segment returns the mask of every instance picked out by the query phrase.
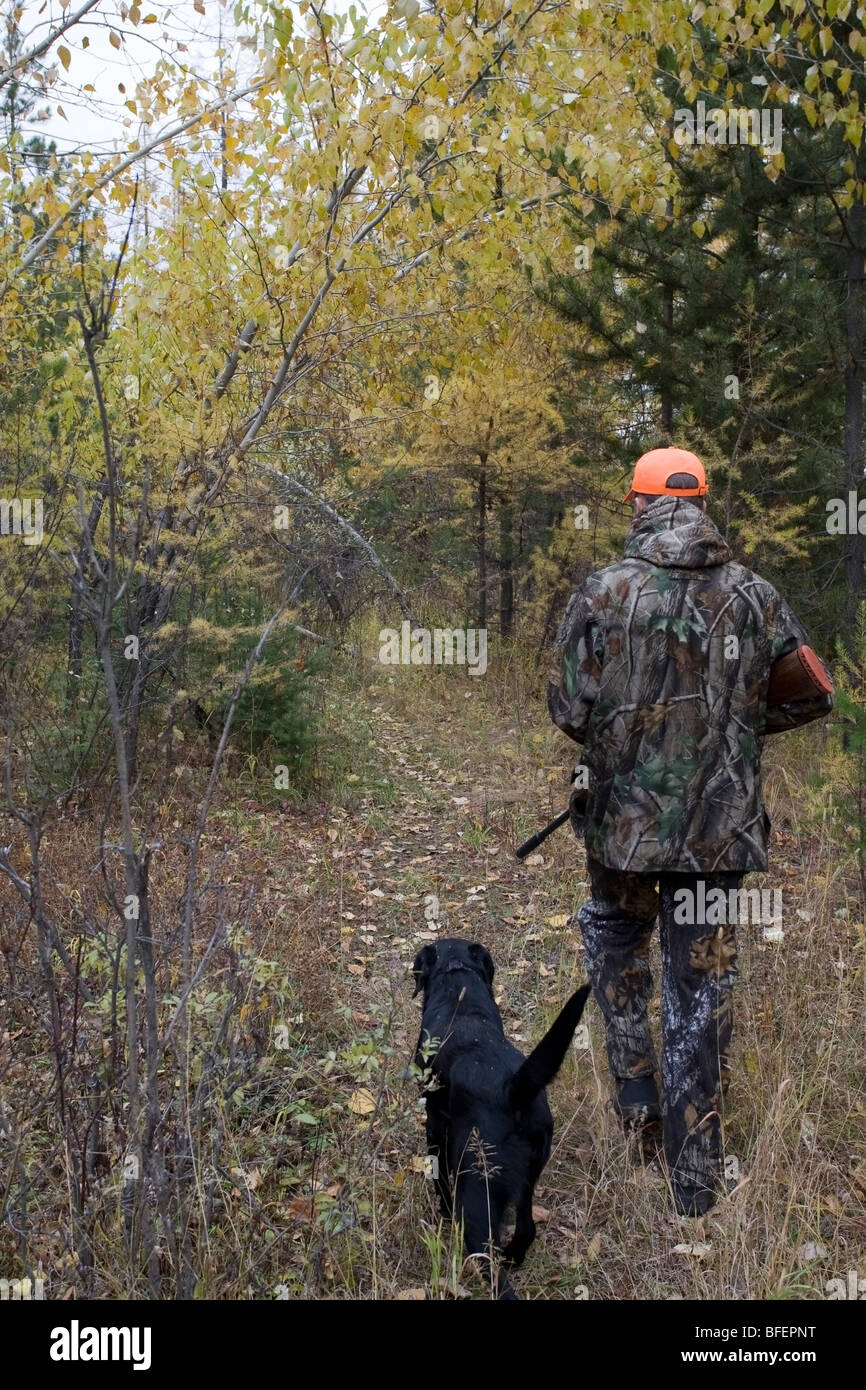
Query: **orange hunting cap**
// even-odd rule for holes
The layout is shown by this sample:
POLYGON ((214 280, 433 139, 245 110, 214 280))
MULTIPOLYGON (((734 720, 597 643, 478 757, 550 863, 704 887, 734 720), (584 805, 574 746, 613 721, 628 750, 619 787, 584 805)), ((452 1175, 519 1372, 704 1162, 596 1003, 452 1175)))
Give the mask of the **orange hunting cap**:
POLYGON ((709 491, 704 467, 700 459, 692 452, 674 447, 666 447, 652 450, 642 455, 636 463, 631 488, 623 501, 628 503, 638 492, 654 496, 669 495, 685 497, 706 495, 709 491), (667 479, 683 472, 696 477, 697 487, 668 487, 667 479))

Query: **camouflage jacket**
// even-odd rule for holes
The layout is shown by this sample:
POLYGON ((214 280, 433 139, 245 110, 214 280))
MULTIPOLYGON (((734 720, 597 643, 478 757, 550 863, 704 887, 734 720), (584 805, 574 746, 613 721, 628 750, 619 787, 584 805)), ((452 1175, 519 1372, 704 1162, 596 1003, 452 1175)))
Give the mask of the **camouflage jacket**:
POLYGON ((683 871, 712 873, 766 869, 769 823, 760 790, 762 737, 819 718, 832 708, 833 696, 819 696, 766 710, 766 692, 771 663, 808 640, 798 620, 769 583, 733 561, 728 546, 707 515, 687 499, 662 496, 637 517, 628 533, 623 560, 590 576, 570 600, 557 636, 548 694, 551 717, 566 734, 583 744, 589 789, 580 813, 588 854, 611 868, 640 872, 683 871))

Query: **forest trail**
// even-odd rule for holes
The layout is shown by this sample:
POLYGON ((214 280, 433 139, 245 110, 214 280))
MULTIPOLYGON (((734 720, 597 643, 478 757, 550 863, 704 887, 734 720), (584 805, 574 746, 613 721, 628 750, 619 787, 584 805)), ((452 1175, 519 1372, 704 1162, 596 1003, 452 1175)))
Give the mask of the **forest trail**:
MULTIPOLYGON (((566 793, 568 751, 558 734, 541 724, 502 709, 489 694, 454 684, 431 692, 417 679, 408 690, 398 678, 369 686, 350 716, 366 729, 370 768, 347 776, 348 803, 299 833, 300 869, 313 894, 312 914, 327 955, 335 1005, 365 1045, 345 1050, 337 1146, 359 1158, 352 1177, 375 1188, 377 1265, 373 1296, 438 1296, 467 1291, 458 1274, 429 1276, 429 1242, 448 1241, 421 1170, 424 1145, 422 1114, 406 1068, 416 1042, 419 1014, 412 992, 411 961, 422 944, 450 935, 480 940, 496 962, 495 992, 509 1037, 527 1052, 583 977, 582 947, 572 915, 587 895, 584 851, 565 826, 522 866, 512 848, 560 809, 566 793)), ((682 1298, 810 1296, 866 1243, 861 1203, 865 1169, 852 1141, 863 1114, 856 1088, 855 1048, 848 1059, 841 1019, 853 1002, 850 973, 827 957, 843 957, 862 928, 828 906, 844 888, 829 851, 788 822, 793 803, 788 773, 768 777, 775 826, 771 886, 784 888, 785 926, 781 942, 763 939, 761 926, 741 927, 734 1060, 727 1138, 731 1198, 699 1222, 682 1222, 670 1213, 665 1176, 653 1150, 642 1156, 614 1121, 600 1020, 593 1005, 587 1013, 589 1039, 579 1039, 550 1093, 555 1117, 554 1153, 537 1189, 539 1235, 520 1278, 524 1297, 682 1298), (847 1144, 852 1179, 839 1187, 839 1149, 847 1144)), ((660 972, 655 941, 651 958, 656 981, 660 972)), ((651 1015, 658 1038, 657 1000, 651 1015)), ((341 1202, 347 1189, 331 1185, 341 1202)))
MULTIPOLYGON (((485 1297, 484 1287, 462 1265, 453 1230, 441 1222, 425 1167, 423 1112, 409 1067, 420 1028, 410 966, 420 946, 451 934, 483 942, 496 962, 494 989, 508 1036, 527 1053, 584 978, 582 944, 572 916, 587 896, 584 850, 565 826, 522 865, 512 850, 563 806, 573 752, 547 719, 536 672, 492 672, 483 683, 460 674, 368 668, 333 672, 322 688, 316 790, 294 801, 275 791, 271 764, 234 744, 202 841, 194 960, 205 960, 216 931, 228 933, 193 995, 189 1024, 210 1079, 194 1134, 197 1182, 188 1220, 201 1223, 202 1255, 194 1283, 199 1297, 359 1299, 485 1297)), ((862 1087, 862 1002, 866 940, 844 824, 831 826, 817 778, 822 750, 792 734, 771 748, 766 791, 774 824, 770 871, 752 882, 783 893, 782 938, 766 939, 760 925, 740 926, 732 1078, 724 1123, 730 1195, 706 1218, 688 1223, 673 1217, 657 1150, 642 1155, 615 1120, 599 1013, 594 1003, 550 1093, 555 1125, 553 1155, 536 1190, 538 1237, 515 1281, 521 1297, 588 1300, 824 1298, 833 1281, 866 1276, 866 1115, 862 1087)), ((54 1141, 40 1111, 21 1134, 22 1152, 39 1177, 28 1205, 32 1247, 56 1296, 128 1297, 131 1285, 123 1263, 122 1112, 101 1129, 86 1211, 96 1253, 90 1270, 80 1267, 63 1195, 44 1159, 54 1141)), ((195 775, 211 754, 204 734, 190 733, 153 829, 161 845, 151 872, 151 902, 166 1009, 173 1009, 171 951, 187 870, 188 836, 198 810, 195 775)), ((91 921, 102 921, 103 868, 87 852, 98 830, 86 805, 49 825, 43 845, 48 907, 82 953, 84 981, 105 991, 106 958, 96 935, 82 936, 68 896, 78 883, 91 921)), ((33 1080, 51 1066, 21 990, 5 1093, 11 1112, 31 1117, 33 1080)), ((77 1046, 100 1046, 100 1014, 80 1009, 77 1046)), ((10 921, 16 920, 14 891, 4 886, 10 921)), ((166 1161, 174 1162, 175 1134, 165 1138, 166 1161)), ((199 1071, 193 1071, 189 1094, 202 1095, 199 1071)), ((649 958, 659 980, 658 944, 649 958)), ((133 1295, 148 1296, 141 1273, 133 1295)), ((650 1019, 658 1042, 658 1000, 650 1019)))

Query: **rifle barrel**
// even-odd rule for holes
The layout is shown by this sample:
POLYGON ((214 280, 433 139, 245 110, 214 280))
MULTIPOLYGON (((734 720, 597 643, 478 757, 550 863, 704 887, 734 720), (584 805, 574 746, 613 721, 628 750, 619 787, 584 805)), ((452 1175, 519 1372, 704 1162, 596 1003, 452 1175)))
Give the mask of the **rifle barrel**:
POLYGON ((569 819, 570 811, 566 809, 552 821, 532 836, 515 850, 515 854, 518 859, 523 859, 536 848, 552 833, 569 819))

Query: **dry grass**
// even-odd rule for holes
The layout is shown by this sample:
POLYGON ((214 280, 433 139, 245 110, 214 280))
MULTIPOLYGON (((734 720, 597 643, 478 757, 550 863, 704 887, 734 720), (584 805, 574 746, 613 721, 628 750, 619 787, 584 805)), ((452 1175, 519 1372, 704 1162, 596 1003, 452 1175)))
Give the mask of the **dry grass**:
MULTIPOLYGON (((194 1230, 198 1296, 348 1298, 486 1296, 461 1260, 454 1233, 440 1222, 420 1161, 424 1148, 422 1111, 406 1069, 418 1032, 408 967, 418 946, 435 935, 469 935, 489 947, 497 966, 496 986, 508 1033, 528 1047, 583 977, 581 944, 570 918, 586 896, 583 851, 565 828, 545 844, 540 864, 520 866, 511 848, 558 809, 565 795, 568 752, 537 700, 538 681, 521 666, 474 681, 461 673, 366 670, 329 683, 322 800, 293 808, 251 789, 241 762, 232 768, 208 835, 206 859, 226 893, 247 904, 242 939, 262 962, 240 1010, 238 1055, 245 1059, 245 1080, 214 1107, 222 1138, 217 1172, 208 1171, 209 1149, 202 1139, 194 1182, 218 1189, 211 1219, 194 1230), (431 893, 438 898, 439 929, 424 915, 431 893), (287 1046, 273 1046, 279 1025, 288 1027, 287 1046)), ((810 775, 833 734, 776 739, 767 785, 775 829, 767 886, 784 889, 785 940, 767 944, 759 927, 741 927, 733 1081, 727 1104, 725 1145, 739 1183, 711 1215, 694 1223, 672 1217, 662 1167, 623 1138, 613 1117, 599 1017, 589 1009, 590 1049, 573 1053, 551 1091, 556 1124, 553 1156, 538 1188, 539 1236, 515 1285, 525 1298, 656 1299, 824 1298, 828 1281, 866 1274, 866 1165, 863 1086, 864 930, 850 848, 828 821, 810 775)), ((47 1094, 38 1009, 4 1022, 7 1034, 2 1093, 29 1164, 43 1164, 32 1185, 26 1244, 28 1258, 42 1260, 55 1296, 80 1286, 78 1252, 67 1214, 68 1155, 51 1149, 47 1103, 23 1100, 47 1094)), ((124 1259, 117 1162, 122 1145, 108 1133, 109 1162, 92 1198, 93 1292, 96 1297, 141 1296, 124 1259)), ((84 869, 93 830, 84 813, 48 839, 50 879, 97 901, 96 875, 84 869)), ((184 868, 180 842, 195 795, 167 812, 175 823, 153 880, 166 932, 184 868)), ((6 1228, 0 1262, 20 1260, 23 1243, 6 1228)), ((4 885, 14 927, 21 914, 4 885)), ((207 913, 197 925, 200 942, 208 939, 207 913)))

